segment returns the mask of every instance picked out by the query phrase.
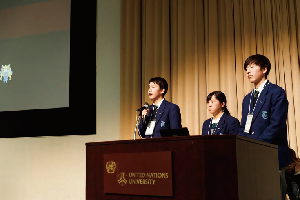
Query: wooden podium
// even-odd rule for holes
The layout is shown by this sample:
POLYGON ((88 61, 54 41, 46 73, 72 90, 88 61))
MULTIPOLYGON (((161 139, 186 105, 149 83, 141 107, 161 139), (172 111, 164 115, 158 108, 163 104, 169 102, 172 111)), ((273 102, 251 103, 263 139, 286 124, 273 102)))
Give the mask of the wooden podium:
MULTIPOLYGON (((280 188, 277 145, 273 145, 243 137, 234 135, 223 135, 219 136, 193 136, 130 140, 86 143, 86 200, 119 199, 125 200, 158 199, 177 199, 188 200, 192 199, 207 200, 276 200, 280 200, 280 188), (159 157, 159 152, 163 152, 167 159, 162 158, 162 162, 169 163, 168 158, 171 157, 171 173, 160 173, 158 178, 166 177, 171 180, 171 189, 169 188, 170 184, 161 182, 168 180, 154 179, 152 186, 135 185, 131 185, 131 187, 138 187, 134 191, 143 193, 142 188, 145 187, 151 188, 143 191, 150 195, 139 195, 126 193, 122 193, 124 187, 129 187, 129 182, 121 182, 121 180, 127 181, 134 173, 121 173, 121 170, 115 172, 110 170, 118 168, 119 163, 124 162, 124 159, 128 159, 128 165, 133 164, 137 167, 136 171, 140 174, 139 181, 146 183, 152 184, 150 179, 144 180, 149 174, 149 170, 143 174, 138 166, 149 159, 154 161, 146 164, 156 164, 156 160, 155 156, 159 157), (155 180, 157 184, 161 183, 167 187, 159 186, 161 191, 171 191, 171 195, 163 196, 163 193, 150 193, 153 186, 155 180), (109 188, 108 184, 123 184, 118 192, 110 192, 118 187, 109 188), (116 177, 116 181, 108 181, 107 176, 111 176, 116 177), (123 161, 118 161, 114 162, 112 158, 119 159, 123 158, 123 161), (110 173, 116 173, 116 175, 110 175, 110 173)), ((126 163, 123 167, 128 167, 126 163)))

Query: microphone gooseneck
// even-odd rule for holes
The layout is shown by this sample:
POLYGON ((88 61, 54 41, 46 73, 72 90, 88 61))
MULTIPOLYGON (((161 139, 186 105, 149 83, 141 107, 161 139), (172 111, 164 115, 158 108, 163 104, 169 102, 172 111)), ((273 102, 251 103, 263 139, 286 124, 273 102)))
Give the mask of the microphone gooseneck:
POLYGON ((146 101, 143 106, 143 107, 140 108, 135 111, 142 111, 149 108, 149 105, 146 101))

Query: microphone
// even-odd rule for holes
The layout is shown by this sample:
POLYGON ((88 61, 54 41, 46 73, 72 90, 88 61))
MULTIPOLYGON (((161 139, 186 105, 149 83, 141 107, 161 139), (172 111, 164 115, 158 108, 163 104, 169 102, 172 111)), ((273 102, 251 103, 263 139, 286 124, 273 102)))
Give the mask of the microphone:
POLYGON ((146 101, 143 106, 143 107, 140 108, 135 111, 142 111, 149 108, 149 105, 146 101))

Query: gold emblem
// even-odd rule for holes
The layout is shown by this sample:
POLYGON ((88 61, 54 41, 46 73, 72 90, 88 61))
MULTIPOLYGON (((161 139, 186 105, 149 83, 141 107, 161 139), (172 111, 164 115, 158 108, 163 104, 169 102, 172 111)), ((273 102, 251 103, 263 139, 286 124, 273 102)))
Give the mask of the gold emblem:
POLYGON ((116 167, 116 163, 113 161, 108 161, 106 164, 107 173, 111 174, 115 172, 116 167))
POLYGON ((127 181, 125 177, 126 176, 128 176, 123 172, 119 174, 118 177, 118 183, 122 186, 126 185, 127 181))

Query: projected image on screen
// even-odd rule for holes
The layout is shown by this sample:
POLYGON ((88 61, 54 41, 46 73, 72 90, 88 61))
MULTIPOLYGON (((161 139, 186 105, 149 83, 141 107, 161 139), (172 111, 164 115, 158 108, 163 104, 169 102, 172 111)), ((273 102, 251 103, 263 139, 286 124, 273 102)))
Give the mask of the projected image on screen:
POLYGON ((0 102, 0 112, 5 111, 14 111, 36 109, 44 109, 65 107, 69 107, 69 73, 70 51, 70 18, 71 0, 11 0, 0 2, 0 25, 1 29, 0 34, 0 89, 1 93, 0 102))
POLYGON ((13 74, 11 67, 10 66, 10 64, 8 65, 2 65, 2 67, 0 71, 0 80, 4 82, 5 83, 7 83, 9 79, 10 81, 12 77, 12 73, 13 74))

